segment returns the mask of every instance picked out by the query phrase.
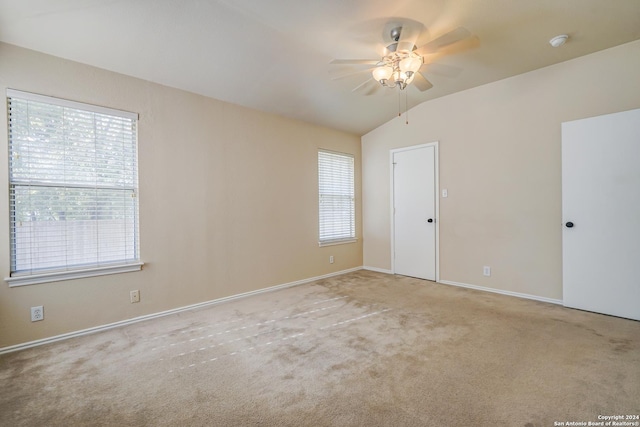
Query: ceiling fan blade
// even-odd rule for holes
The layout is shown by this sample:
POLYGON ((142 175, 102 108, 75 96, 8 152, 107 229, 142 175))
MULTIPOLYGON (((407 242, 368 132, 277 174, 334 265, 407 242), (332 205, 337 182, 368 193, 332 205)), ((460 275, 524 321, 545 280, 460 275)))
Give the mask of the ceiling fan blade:
POLYGON ((372 83, 376 83, 377 84, 373 78, 369 78, 357 86, 353 89, 352 88, 352 92, 356 92, 361 89, 372 83))
POLYGON ((480 38, 477 36, 469 36, 469 37, 443 47, 440 51, 448 55, 456 53, 464 52, 466 50, 474 49, 480 45, 480 38))
POLYGON ((423 92, 433 87, 433 84, 426 79, 419 71, 415 76, 413 82, 416 88, 422 92, 423 92))
POLYGON ((426 63, 428 64, 423 64, 419 71, 423 73, 427 72, 428 73, 442 76, 447 77, 455 78, 462 72, 461 68, 448 65, 441 64, 435 63, 426 63))
POLYGON ((401 28, 400 36, 396 50, 399 51, 412 51, 424 27, 416 24, 404 23, 401 28))
MULTIPOLYGON (((432 54, 436 56, 435 58, 447 55, 451 55, 461 53, 470 50, 474 49, 480 46, 480 41, 477 36, 473 36, 466 39, 464 39, 446 46, 441 49, 436 53, 432 54)), ((430 56, 430 61, 433 57, 435 56, 430 56)))
POLYGON ((366 96, 370 96, 376 93, 381 87, 381 85, 380 84, 376 84, 374 85, 370 85, 370 88, 363 94, 366 96))
POLYGON ((378 59, 333 59, 330 63, 330 64, 337 65, 376 65, 381 61, 378 59))
POLYGON ((423 55, 431 53, 434 53, 447 46, 465 39, 471 36, 471 33, 466 29, 462 27, 457 27, 459 28, 454 29, 427 43, 416 50, 419 55, 423 55))
POLYGON ((338 75, 339 76, 332 77, 332 80, 338 80, 342 79, 356 75, 365 73, 369 73, 375 68, 366 68, 368 69, 363 69, 342 74, 338 75))
POLYGON ((397 98, 397 95, 398 91, 393 88, 387 88, 383 87, 382 95, 380 96, 389 97, 393 96, 397 98))

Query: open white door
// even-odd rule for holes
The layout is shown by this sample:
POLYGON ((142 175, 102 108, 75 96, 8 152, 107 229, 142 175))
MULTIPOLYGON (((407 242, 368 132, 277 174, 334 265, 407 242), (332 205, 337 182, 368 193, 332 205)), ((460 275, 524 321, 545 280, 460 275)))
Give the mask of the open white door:
POLYGON ((436 144, 392 151, 393 177, 392 195, 393 209, 393 230, 394 273, 414 277, 435 281, 436 279, 436 144))
POLYGON ((631 111, 562 123, 562 194, 563 216, 563 300, 565 306, 633 319, 640 320, 640 109, 631 111))

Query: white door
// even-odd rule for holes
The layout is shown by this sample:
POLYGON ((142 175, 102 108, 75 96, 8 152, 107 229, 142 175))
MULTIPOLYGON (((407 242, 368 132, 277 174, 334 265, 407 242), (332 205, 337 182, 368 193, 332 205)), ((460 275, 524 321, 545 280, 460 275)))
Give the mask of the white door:
POLYGON ((563 300, 565 306, 633 319, 640 320, 640 109, 570 122, 562 123, 562 194, 563 216, 563 300))
POLYGON ((430 145, 399 151, 392 152, 393 172, 393 198, 394 216, 393 220, 394 242, 394 273, 409 276, 430 280, 436 280, 436 213, 435 202, 436 190, 435 173, 436 149, 434 145, 430 145))

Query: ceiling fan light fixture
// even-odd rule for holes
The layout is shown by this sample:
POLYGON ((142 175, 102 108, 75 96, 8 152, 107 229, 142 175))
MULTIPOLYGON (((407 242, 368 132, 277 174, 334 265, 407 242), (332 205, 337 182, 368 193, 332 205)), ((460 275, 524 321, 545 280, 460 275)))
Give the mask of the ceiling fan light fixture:
POLYGON ((423 59, 420 55, 410 54, 412 55, 402 59, 399 63, 399 68, 406 73, 410 73, 413 74, 419 70, 423 63, 423 59))
POLYGON ((383 65, 376 67, 372 72, 374 79, 382 84, 384 84, 383 82, 387 80, 391 77, 393 73, 393 69, 388 66, 383 65))
POLYGON ((423 57, 413 52, 399 51, 385 56, 381 59, 380 64, 372 70, 373 78, 383 86, 390 87, 397 87, 404 90, 411 82, 423 64, 423 57))

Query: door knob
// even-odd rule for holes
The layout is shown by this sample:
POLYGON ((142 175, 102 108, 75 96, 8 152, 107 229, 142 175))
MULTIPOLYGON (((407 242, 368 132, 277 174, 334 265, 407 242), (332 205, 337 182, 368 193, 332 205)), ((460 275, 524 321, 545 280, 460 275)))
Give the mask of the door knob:
POLYGON ((572 228, 574 225, 574 223, 569 221, 570 222, 568 222, 565 224, 567 228, 572 228))
POLYGON ((433 221, 432 217, 431 219, 430 217, 427 221, 428 223, 432 223, 433 221))

